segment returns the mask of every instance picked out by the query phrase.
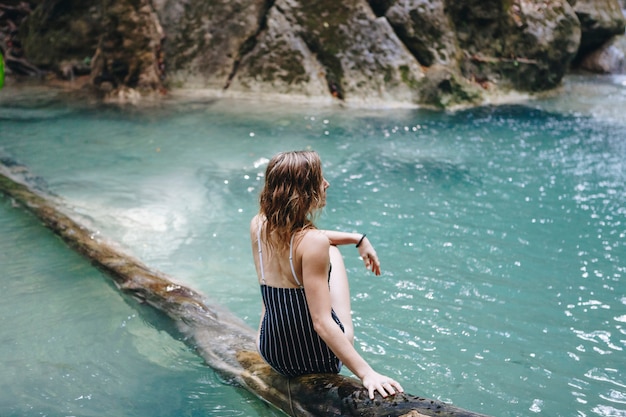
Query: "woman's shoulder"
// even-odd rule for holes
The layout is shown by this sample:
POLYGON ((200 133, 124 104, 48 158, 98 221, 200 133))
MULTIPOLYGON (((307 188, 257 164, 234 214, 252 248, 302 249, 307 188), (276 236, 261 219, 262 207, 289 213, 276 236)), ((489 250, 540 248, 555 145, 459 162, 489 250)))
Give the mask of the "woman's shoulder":
POLYGON ((256 232, 262 222, 261 215, 259 214, 255 214, 257 215, 253 216, 250 222, 250 230, 256 232))
POLYGON ((330 242, 327 236, 322 231, 315 229, 310 229, 302 232, 303 236, 296 250, 296 258, 300 260, 304 264, 306 263, 310 266, 314 264, 319 265, 320 268, 326 268, 330 262, 329 255, 330 242))
POLYGON ((330 247, 330 242, 328 238, 321 230, 315 229, 308 229, 303 231, 300 244, 304 248, 311 249, 316 248, 326 250, 330 247))

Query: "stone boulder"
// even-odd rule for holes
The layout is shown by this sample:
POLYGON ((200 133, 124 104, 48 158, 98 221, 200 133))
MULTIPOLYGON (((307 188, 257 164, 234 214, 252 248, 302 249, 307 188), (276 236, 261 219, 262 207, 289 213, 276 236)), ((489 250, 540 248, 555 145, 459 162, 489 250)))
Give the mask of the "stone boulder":
POLYGON ((370 0, 370 4, 377 15, 383 16, 389 21, 397 36, 409 50, 423 69, 426 76, 414 86, 420 91, 420 103, 436 107, 448 108, 463 104, 480 103, 484 97, 484 85, 465 78, 460 71, 460 64, 463 54, 456 37, 455 29, 443 1, 428 0, 370 0))
POLYGON ((578 49, 581 33, 578 19, 569 3, 564 0, 545 0, 541 1, 521 0, 516 1, 490 0, 468 0, 460 2, 452 0, 445 0, 446 7, 453 25, 459 46, 463 52, 461 63, 461 70, 466 79, 475 80, 481 83, 494 84, 501 90, 511 90, 535 92, 551 89, 559 85, 578 49))
POLYGON ((621 6, 618 0, 577 0, 574 9, 580 22, 582 34, 580 47, 578 53, 578 58, 582 59, 588 54, 610 41, 614 36, 624 34, 626 22, 621 6))
POLYGON ((381 102, 411 104, 419 103, 420 97, 416 82, 423 77, 423 71, 415 58, 398 38, 387 20, 376 16, 365 0, 320 0, 313 2, 306 0, 277 0, 270 11, 265 28, 260 32, 254 47, 242 60, 231 86, 234 91, 244 92, 254 85, 262 91, 270 93, 290 93, 332 96, 347 103, 364 104, 381 102))
POLYGON ((106 93, 118 97, 138 97, 128 89, 146 92, 162 91, 164 74, 161 46, 164 36, 158 17, 152 8, 150 0, 46 0, 33 3, 34 8, 19 27, 19 39, 24 52, 24 60, 39 69, 56 73, 62 78, 69 79, 82 75, 89 75, 94 85, 106 93))
POLYGON ((437 64, 456 69, 462 56, 462 52, 457 41, 453 24, 446 10, 446 6, 443 1, 423 0, 370 0, 371 7, 379 16, 383 16, 389 21, 398 37, 411 52, 421 65, 427 67, 437 64))
POLYGON ((585 0, 578 0, 575 6, 575 10, 581 22, 582 36, 581 43, 575 63, 575 67, 595 73, 606 74, 622 74, 626 72, 626 39, 623 34, 625 30, 626 20, 623 9, 626 5, 626 1, 608 0, 597 1, 585 0))
POLYGON ((91 74, 94 85, 100 87, 108 96, 118 100, 133 100, 138 97, 136 92, 152 93, 161 91, 163 87, 164 67, 161 45, 165 37, 157 15, 153 9, 150 0, 102 0, 102 30, 92 64, 92 70, 91 74))
MULTIPOLYGON (((618 0, 317 0, 32 0, 27 6, 34 11, 21 22, 17 36, 0 13, 0 47, 4 38, 5 25, 11 33, 13 45, 22 45, 21 68, 50 70, 66 78, 88 72, 94 85, 109 96, 124 100, 139 98, 139 92, 162 91, 165 86, 174 89, 203 89, 222 96, 273 96, 342 102, 351 105, 424 105, 444 108, 484 103, 493 95, 520 92, 534 93, 552 89, 558 86, 577 54, 582 58, 604 45, 625 27, 618 0)), ((609 44, 607 51, 611 65, 601 52, 604 67, 618 68, 619 51, 609 44)), ((16 0, 5 0, 0 7, 15 8, 16 0)), ((10 62, 17 68, 18 60, 10 62)))
POLYGON ((577 18, 568 2, 556 0, 539 4, 521 1, 510 6, 502 0, 451 2, 432 0, 370 0, 369 4, 361 0, 304 2, 293 0, 277 0, 266 10, 266 3, 253 0, 214 1, 210 2, 164 0, 156 4, 168 37, 165 48, 170 84, 175 87, 219 89, 226 94, 288 95, 327 99, 331 96, 348 103, 395 102, 441 106, 477 103, 494 90, 542 91, 557 86, 577 51, 580 34, 577 18))
POLYGON ((154 0, 154 4, 166 35, 166 41, 163 49, 165 56, 169 84, 174 87, 194 88, 207 88, 221 90, 228 87, 232 74, 236 71, 243 56, 255 46, 257 35, 266 24, 266 16, 268 12, 268 2, 264 0, 154 0))
POLYGON ((602 74, 626 74, 626 36, 616 36, 599 48, 588 54, 580 61, 579 68, 595 73, 602 74))
POLYGON ((91 60, 96 50, 103 29, 100 10, 95 1, 75 0, 59 0, 57 1, 43 1, 35 8, 20 27, 20 40, 30 63, 41 69, 55 72, 64 78, 71 78, 76 75, 82 75, 91 73, 91 60))
POLYGON ((322 99, 330 100, 331 96, 327 79, 328 71, 299 34, 300 28, 296 29, 296 24, 279 8, 275 7, 268 11, 268 15, 263 27, 251 48, 243 55, 227 86, 230 94, 277 96, 288 95, 294 97, 322 99))

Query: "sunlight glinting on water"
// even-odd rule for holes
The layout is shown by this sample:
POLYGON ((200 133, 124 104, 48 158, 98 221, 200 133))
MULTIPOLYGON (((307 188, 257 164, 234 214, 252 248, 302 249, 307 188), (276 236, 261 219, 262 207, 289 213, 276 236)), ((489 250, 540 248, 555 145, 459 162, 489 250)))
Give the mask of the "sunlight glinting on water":
MULTIPOLYGON (((30 104, 24 99, 17 110, 2 100, 0 148, 2 155, 28 165, 41 184, 62 197, 103 236, 118 242, 146 263, 205 293, 212 301, 228 307, 252 326, 258 323, 260 300, 250 256, 247 223, 255 212, 265 165, 273 153, 286 149, 316 148, 323 158, 325 175, 331 184, 327 208, 318 221, 321 227, 367 233, 381 257, 383 274, 380 278, 366 272, 353 247, 342 247, 350 277, 357 346, 376 369, 394 374, 409 392, 452 402, 463 408, 496 416, 544 415, 626 416, 626 378, 622 365, 626 339, 626 299, 623 294, 626 197, 626 127, 593 95, 582 95, 580 108, 567 96, 526 106, 475 109, 451 114, 409 110, 361 111, 266 106, 262 109, 242 103, 172 103, 156 108, 125 111, 109 107, 79 110, 44 99, 30 104), (593 117, 582 111, 589 105, 593 117)), ((97 270, 74 258, 65 272, 64 247, 4 201, 2 238, 0 256, 13 296, 3 300, 5 322, 19 319, 19 326, 6 327, 3 356, 32 369, 31 379, 43 402, 29 402, 36 413, 71 410, 62 397, 101 413, 106 400, 123 394, 102 386, 117 379, 143 404, 170 384, 168 373, 173 371, 182 396, 167 407, 140 406, 135 415, 169 415, 179 406, 194 414, 275 416, 274 412, 234 388, 225 386, 169 333, 158 330, 163 323, 116 294, 97 270), (75 358, 49 368, 39 359, 56 355, 60 336, 85 340, 75 358), (63 366, 70 369, 68 380, 97 380, 90 392, 77 392, 44 376, 63 366), (34 356, 15 358, 13 339, 40 332, 47 342, 39 343, 34 356), (14 306, 51 294, 47 309, 33 310, 29 320, 14 306), (30 256, 35 250, 54 272, 41 283, 30 256), (113 358, 89 358, 90 342, 117 353, 113 358), (152 374, 155 387, 140 387, 132 382, 138 372, 152 374), (83 335, 93 322, 104 323, 103 336, 83 335), (94 288, 67 294, 72 279, 94 288), (68 313, 79 324, 65 329, 68 313), (95 309, 89 303, 107 293, 95 309), (24 286, 23 276, 33 276, 32 284, 24 286)), ((24 411, 10 396, 0 394, 0 410, 24 411)), ((621 84, 599 84, 615 98, 624 93, 621 84)), ((24 380, 11 387, 13 394, 30 390, 24 380)), ((587 82, 574 81, 567 89, 588 89, 587 82)), ((119 415, 120 408, 102 415, 119 415)))

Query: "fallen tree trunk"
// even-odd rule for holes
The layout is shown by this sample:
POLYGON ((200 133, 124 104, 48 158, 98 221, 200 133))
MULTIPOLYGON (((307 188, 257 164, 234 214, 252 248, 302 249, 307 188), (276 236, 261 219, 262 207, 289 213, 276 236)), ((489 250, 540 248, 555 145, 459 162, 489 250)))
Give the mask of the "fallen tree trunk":
POLYGON ((242 386, 261 399, 292 416, 457 416, 478 417, 482 416, 441 402, 403 393, 384 398, 378 395, 372 402, 359 380, 341 375, 329 374, 318 374, 289 379, 274 372, 260 357, 255 350, 255 331, 227 310, 215 305, 207 305, 203 296, 196 291, 174 282, 172 278, 151 269, 114 244, 99 237, 88 225, 88 221, 71 212, 62 200, 36 187, 26 168, 7 159, 0 158, 0 190, 33 213, 68 244, 110 275, 120 290, 131 294, 165 313, 175 321, 179 329, 213 369, 231 382, 242 386))

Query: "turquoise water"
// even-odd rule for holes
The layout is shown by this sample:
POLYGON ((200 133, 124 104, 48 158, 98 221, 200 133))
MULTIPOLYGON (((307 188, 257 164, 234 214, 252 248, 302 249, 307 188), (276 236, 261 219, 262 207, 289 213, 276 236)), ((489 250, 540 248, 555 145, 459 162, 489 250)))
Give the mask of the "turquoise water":
MULTIPOLYGON (((419 110, 357 110, 179 99, 141 109, 57 101, 49 92, 5 88, 0 94, 0 151, 25 164, 39 177, 38 184, 59 195, 102 234, 122 244, 149 265, 166 272, 230 309, 252 326, 257 325, 260 303, 247 235, 248 219, 254 214, 265 161, 278 150, 310 148, 320 151, 330 188, 327 208, 318 223, 321 227, 367 233, 382 259, 383 275, 376 278, 364 270, 353 247, 342 248, 351 278, 357 347, 378 370, 393 374, 410 393, 448 401, 463 408, 495 416, 626 416, 626 293, 623 282, 626 268, 626 122, 626 80, 618 78, 569 78, 561 97, 531 103, 444 113, 419 110)), ((178 336, 167 319, 116 291, 107 277, 69 249, 34 219, 3 196, 0 200, 1 325, 0 372, 0 416, 197 416, 276 416, 280 414, 245 392, 222 382, 178 336)))

